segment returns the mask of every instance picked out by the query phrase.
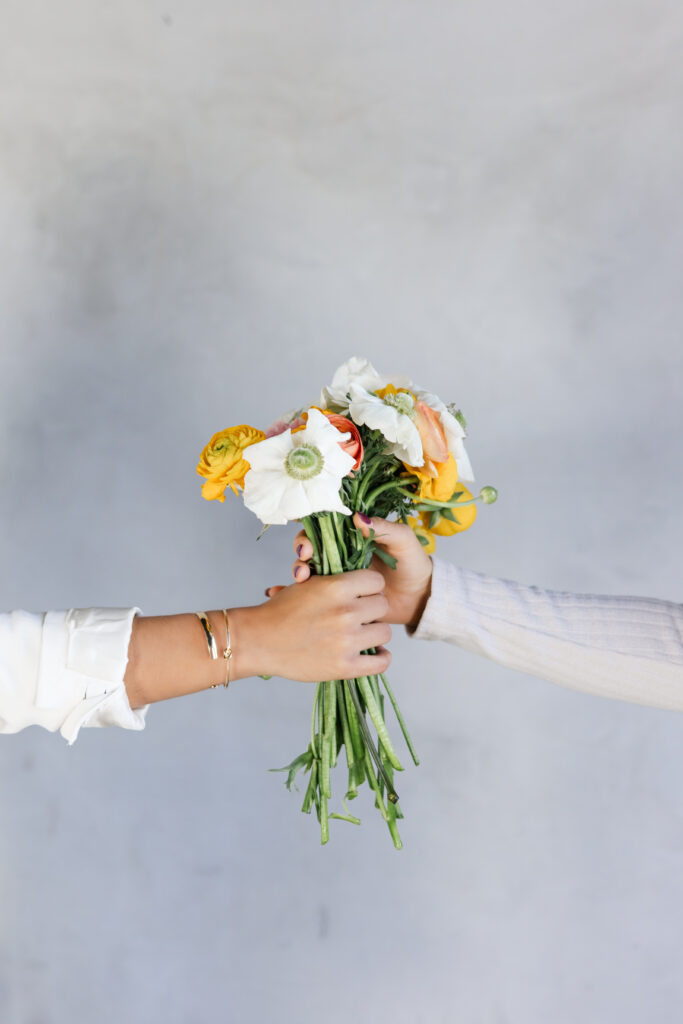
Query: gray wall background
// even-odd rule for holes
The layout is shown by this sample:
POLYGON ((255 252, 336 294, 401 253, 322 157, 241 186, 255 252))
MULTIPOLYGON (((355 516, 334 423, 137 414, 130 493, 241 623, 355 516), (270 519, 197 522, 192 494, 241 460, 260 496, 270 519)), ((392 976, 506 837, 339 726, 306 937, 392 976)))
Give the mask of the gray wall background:
MULTIPOLYGON (((279 411, 312 398, 349 354, 367 355, 381 370, 405 372, 463 406, 470 421, 469 449, 479 483, 496 483, 502 496, 470 532, 440 545, 439 555, 492 574, 561 589, 681 598, 682 245, 683 13, 674 0, 480 2, 218 3, 0 0, 0 606, 6 609, 138 604, 149 614, 261 601, 265 585, 288 580, 293 528, 273 529, 256 545, 259 523, 238 503, 203 502, 195 461, 211 433, 233 423, 267 424, 279 411)), ((337 822, 329 847, 268 767, 285 763, 304 747, 312 689, 295 682, 254 680, 152 708, 145 733, 86 729, 73 747, 35 728, 0 742, 0 1017, 9 1024, 293 1021, 499 1024, 679 1022, 683 1005, 683 716, 582 695, 516 674, 445 645, 417 644, 397 629, 392 677, 423 760, 401 778, 405 850, 397 855, 365 797, 361 830, 337 822)))

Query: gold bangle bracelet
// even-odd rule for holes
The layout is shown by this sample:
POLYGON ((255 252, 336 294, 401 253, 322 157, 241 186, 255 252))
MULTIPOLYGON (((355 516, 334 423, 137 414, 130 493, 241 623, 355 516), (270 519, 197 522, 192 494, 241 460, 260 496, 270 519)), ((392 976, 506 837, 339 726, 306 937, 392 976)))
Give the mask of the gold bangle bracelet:
MULTIPOLYGON (((212 660, 217 660, 218 656, 218 651, 215 638, 209 619, 205 612, 196 611, 195 613, 202 625, 207 642, 209 654, 212 660)), ((210 684, 210 688, 216 688, 218 684, 210 684)))
POLYGON ((230 628, 227 609, 223 609, 223 613, 226 627, 226 646, 223 652, 223 657, 226 662, 226 680, 224 684, 224 688, 228 688, 230 681, 230 668, 233 655, 231 644, 230 628))

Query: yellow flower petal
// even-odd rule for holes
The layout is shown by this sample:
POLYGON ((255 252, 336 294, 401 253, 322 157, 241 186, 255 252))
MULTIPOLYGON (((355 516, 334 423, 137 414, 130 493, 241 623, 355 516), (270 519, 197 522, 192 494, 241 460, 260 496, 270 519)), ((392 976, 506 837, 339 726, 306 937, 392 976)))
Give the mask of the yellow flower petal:
POLYGON ((265 436, 264 432, 243 424, 216 433, 202 451, 196 473, 206 478, 206 483, 202 485, 202 494, 208 500, 217 500, 224 501, 224 491, 228 486, 238 495, 237 487, 244 487, 244 479, 251 466, 244 456, 244 451, 250 446, 263 440, 265 436))

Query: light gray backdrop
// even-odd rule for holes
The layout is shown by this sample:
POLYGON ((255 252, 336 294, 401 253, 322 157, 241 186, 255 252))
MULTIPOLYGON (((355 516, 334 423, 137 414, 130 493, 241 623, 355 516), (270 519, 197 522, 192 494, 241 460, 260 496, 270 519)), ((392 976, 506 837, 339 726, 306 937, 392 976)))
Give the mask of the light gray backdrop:
MULTIPOLYGON (((482 2, 220 3, 0 0, 0 515, 0 607, 32 609, 138 604, 149 614, 261 601, 265 585, 288 580, 293 528, 273 529, 256 545, 259 523, 237 502, 205 503, 194 465, 211 433, 240 421, 264 426, 280 411, 313 398, 344 358, 366 354, 380 370, 404 372, 466 409, 477 483, 496 483, 502 496, 469 533, 439 545, 441 556, 493 574, 556 588, 681 599, 681 426, 683 13, 675 0, 482 2)), ((305 747, 312 689, 293 682, 256 680, 152 708, 145 733, 86 729, 71 749, 60 736, 34 729, 0 741, 0 1019, 8 1024, 263 1022, 531 1024, 679 1022, 683 1011, 683 716, 585 696, 504 669, 444 645, 418 644, 396 629, 392 676, 423 761, 401 778, 405 850, 397 854, 365 797, 361 830, 337 822, 328 848, 271 768, 305 747)))

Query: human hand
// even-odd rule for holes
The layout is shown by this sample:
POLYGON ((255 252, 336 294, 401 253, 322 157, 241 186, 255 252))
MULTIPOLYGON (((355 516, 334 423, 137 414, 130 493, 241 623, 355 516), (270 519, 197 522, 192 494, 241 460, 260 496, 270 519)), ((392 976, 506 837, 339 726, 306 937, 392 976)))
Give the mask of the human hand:
MULTIPOLYGON (((394 570, 375 556, 372 561, 371 568, 382 575, 385 581, 384 594, 388 603, 387 611, 382 621, 406 625, 410 628, 416 628, 430 594, 433 563, 409 526, 377 517, 370 519, 356 512, 353 521, 364 537, 368 536, 371 529, 375 531, 375 539, 379 546, 398 561, 394 570)), ((297 558, 293 565, 293 575, 297 583, 306 582, 311 576, 309 562, 313 554, 312 545, 302 530, 294 539, 294 547, 297 558)), ((278 588, 272 587, 266 593, 277 594, 278 588)))
POLYGON ((271 600, 255 607, 234 609, 230 613, 234 631, 235 678, 251 675, 277 675, 308 682, 359 677, 385 672, 391 661, 391 653, 382 646, 391 639, 391 629, 386 618, 388 603, 384 594, 385 580, 382 574, 372 569, 365 569, 334 576, 315 576, 306 587, 273 587, 271 600), (378 649, 376 655, 360 654, 370 648, 378 649))

